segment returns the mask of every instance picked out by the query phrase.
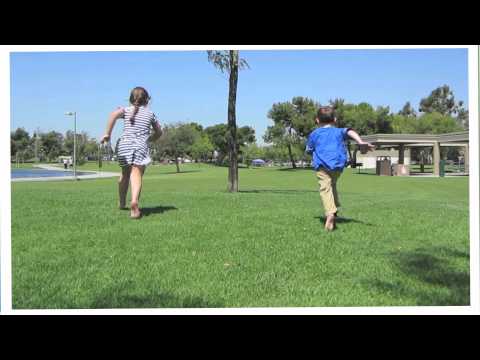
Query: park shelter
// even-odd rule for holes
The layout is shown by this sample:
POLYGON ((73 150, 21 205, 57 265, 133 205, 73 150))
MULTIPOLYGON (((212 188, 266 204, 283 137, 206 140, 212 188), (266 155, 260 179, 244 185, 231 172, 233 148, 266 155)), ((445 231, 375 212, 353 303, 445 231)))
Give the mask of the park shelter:
POLYGON ((450 146, 463 147, 465 150, 465 156, 464 160, 465 166, 465 173, 468 174, 469 160, 469 131, 463 131, 461 132, 438 134, 375 134, 362 136, 362 140, 370 143, 374 145, 378 148, 383 148, 388 147, 398 149, 398 164, 403 165, 405 150, 408 147, 433 147, 433 176, 440 176, 440 147, 450 146))
POLYGON ((252 160, 252 166, 263 166, 267 163, 262 159, 256 159, 252 160))

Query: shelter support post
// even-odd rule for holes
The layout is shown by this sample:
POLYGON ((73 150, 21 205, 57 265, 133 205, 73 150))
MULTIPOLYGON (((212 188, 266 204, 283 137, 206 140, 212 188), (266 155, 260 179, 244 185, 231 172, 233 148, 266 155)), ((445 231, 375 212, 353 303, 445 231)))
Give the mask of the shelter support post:
POLYGON ((398 164, 399 164, 403 165, 404 163, 405 146, 404 144, 399 144, 399 153, 398 164))
POLYGON ((469 144, 466 144, 465 146, 464 161, 465 173, 469 174, 469 144))
POLYGON ((434 170, 433 175, 436 176, 440 176, 440 144, 437 140, 433 145, 433 158, 434 170))

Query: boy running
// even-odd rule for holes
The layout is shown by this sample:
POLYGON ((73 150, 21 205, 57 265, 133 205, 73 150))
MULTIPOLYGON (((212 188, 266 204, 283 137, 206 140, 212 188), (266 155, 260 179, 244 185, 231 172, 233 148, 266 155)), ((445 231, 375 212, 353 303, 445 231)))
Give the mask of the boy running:
POLYGON ((326 216, 325 227, 326 231, 332 231, 335 227, 335 218, 340 204, 336 185, 337 181, 348 162, 345 140, 349 137, 356 141, 360 145, 365 145, 369 150, 373 150, 374 146, 369 143, 363 142, 360 136, 355 131, 350 128, 339 128, 335 127, 336 121, 333 108, 329 106, 319 108, 315 122, 320 126, 309 135, 306 148, 306 152, 313 155, 313 164, 320 187, 319 189, 326 216))

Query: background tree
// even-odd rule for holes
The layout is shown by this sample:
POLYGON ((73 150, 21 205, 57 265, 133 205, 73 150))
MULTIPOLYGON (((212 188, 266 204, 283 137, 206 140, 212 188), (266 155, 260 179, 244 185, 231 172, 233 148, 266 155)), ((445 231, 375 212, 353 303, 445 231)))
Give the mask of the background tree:
POLYGON ((414 108, 411 106, 410 102, 406 102, 406 103, 403 107, 398 113, 398 115, 400 115, 408 117, 416 117, 417 115, 414 108))
POLYGON ((417 133, 418 121, 418 119, 414 117, 398 114, 392 116, 391 124, 393 133, 401 133, 412 134, 417 133))
POLYGON ((47 132, 49 133, 40 134, 41 149, 47 158, 48 161, 53 161, 57 159, 57 158, 62 152, 63 141, 64 139, 62 134, 58 132, 54 131, 47 132))
POLYGON ((229 77, 228 117, 228 134, 227 139, 229 147, 229 162, 228 185, 228 190, 231 192, 238 192, 238 166, 237 137, 236 132, 237 128, 236 121, 236 98, 238 78, 238 70, 249 66, 244 59, 239 59, 239 50, 230 50, 228 51, 208 51, 208 60, 223 73, 228 71, 229 77))
POLYGON ((209 138, 205 133, 201 133, 199 137, 195 141, 191 147, 190 152, 191 150, 191 155, 196 161, 200 160, 204 162, 209 161, 213 156, 214 147, 209 138))
POLYGON ((241 146, 242 154, 242 160, 244 164, 248 167, 250 166, 251 161, 257 159, 261 159, 265 160, 265 152, 264 148, 259 146, 255 143, 252 143, 244 145, 241 146))
POLYGON ((420 103, 419 112, 430 113, 436 112, 444 115, 451 115, 457 113, 458 105, 455 101, 454 95, 448 85, 443 85, 433 90, 428 97, 421 99, 420 103))
MULTIPOLYGON (((86 159, 96 159, 98 155, 98 146, 99 144, 96 139, 90 138, 87 132, 76 133, 76 158, 77 164, 81 164, 85 163, 86 159)), ((74 138, 74 132, 70 130, 66 132, 63 143, 62 153, 65 155, 73 156, 74 138)))
MULTIPOLYGON (((224 163, 224 160, 229 150, 229 141, 228 143, 229 131, 228 127, 224 124, 218 124, 205 128, 205 132, 207 135, 214 148, 218 152, 217 163, 219 165, 224 163)), ((236 143, 235 150, 238 156, 241 152, 241 146, 255 142, 255 130, 251 127, 245 126, 243 127, 237 128, 236 135, 236 143)))
POLYGON ((218 155, 216 159, 217 165, 222 164, 224 159, 228 154, 229 148, 228 146, 227 135, 228 128, 226 124, 218 124, 205 128, 205 132, 208 137, 214 148, 218 153, 218 155))
POLYGON ((28 132, 23 128, 18 128, 13 132, 11 132, 11 155, 23 161, 33 158, 34 154, 33 147, 33 140, 30 136, 28 132))
POLYGON ((295 106, 290 102, 285 102, 281 103, 275 103, 267 114, 268 118, 273 119, 274 125, 268 127, 263 138, 266 143, 271 143, 277 146, 286 146, 290 160, 294 169, 296 168, 293 147, 298 146, 302 143, 300 136, 295 129, 295 106))
POLYGON ((168 125, 164 126, 162 135, 155 143, 156 150, 160 156, 172 157, 176 165, 177 174, 180 172, 179 159, 187 156, 191 151, 191 147, 197 140, 200 135, 196 129, 189 124, 168 125))
POLYGON ((310 98, 298 96, 293 98, 291 102, 294 109, 293 126, 298 135, 304 140, 316 127, 315 120, 320 103, 316 102, 310 98))
POLYGON ((461 131, 462 129, 458 123, 453 117, 436 112, 435 112, 425 114, 418 118, 416 133, 425 134, 437 134, 453 132, 461 131))

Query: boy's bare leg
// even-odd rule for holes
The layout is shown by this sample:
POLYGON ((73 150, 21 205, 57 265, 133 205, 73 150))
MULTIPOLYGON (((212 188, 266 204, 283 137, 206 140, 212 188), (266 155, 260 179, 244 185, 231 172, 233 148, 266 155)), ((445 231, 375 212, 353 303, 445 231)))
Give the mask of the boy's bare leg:
POLYGON ((139 198, 141 193, 142 183, 142 179, 145 167, 143 166, 132 165, 131 176, 130 174, 131 192, 131 218, 139 218, 141 214, 139 207, 139 198))
POLYGON ((128 188, 130 180, 131 166, 125 166, 123 167, 122 168, 122 173, 120 177, 118 182, 119 200, 119 208, 121 209, 125 209, 126 207, 126 198, 128 190, 128 188))
POLYGON ((327 215, 325 223, 325 228, 327 231, 331 231, 335 229, 335 214, 329 214, 331 215, 327 215))

